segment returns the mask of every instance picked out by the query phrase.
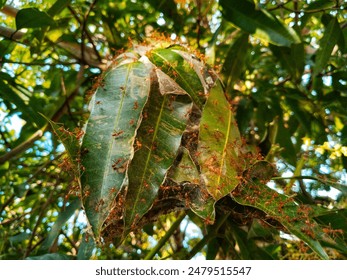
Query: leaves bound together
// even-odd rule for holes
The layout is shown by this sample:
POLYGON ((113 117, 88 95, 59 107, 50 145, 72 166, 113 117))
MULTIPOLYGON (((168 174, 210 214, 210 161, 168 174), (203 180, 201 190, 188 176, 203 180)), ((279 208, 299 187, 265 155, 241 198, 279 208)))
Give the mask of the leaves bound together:
MULTIPOLYGON (((131 230, 135 228, 140 219, 147 213, 155 201, 160 187, 167 178, 167 173, 174 163, 181 147, 181 140, 191 116, 192 109, 195 105, 199 111, 203 108, 215 77, 210 75, 201 61, 186 52, 182 47, 173 47, 149 50, 145 55, 135 52, 119 56, 115 61, 115 66, 111 67, 106 73, 90 103, 90 115, 86 128, 81 149, 82 169, 81 180, 83 205, 88 219, 96 239, 101 238, 104 227, 121 219, 124 226, 122 230, 123 237, 131 230)), ((201 200, 188 203, 192 209, 204 217, 214 218, 213 199, 210 204, 209 210, 202 209, 201 200)), ((224 99, 222 88, 219 84, 219 98, 224 99)), ((187 155, 191 157, 196 155, 187 155)))

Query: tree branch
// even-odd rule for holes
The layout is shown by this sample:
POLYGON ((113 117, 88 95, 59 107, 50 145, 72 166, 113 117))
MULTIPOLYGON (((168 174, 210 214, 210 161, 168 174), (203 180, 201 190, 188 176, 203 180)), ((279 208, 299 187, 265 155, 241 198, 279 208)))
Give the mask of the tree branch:
POLYGON ((47 123, 44 127, 38 130, 29 138, 25 141, 20 144, 7 153, 1 156, 0 157, 0 164, 2 164, 14 157, 20 154, 30 148, 34 142, 42 137, 47 127, 47 123))
MULTIPOLYGON (((0 26, 0 36, 4 37, 13 41, 16 41, 22 39, 22 37, 26 34, 20 31, 15 30, 11 28, 3 26, 0 26)), ((26 42, 18 42, 20 43, 27 44, 26 42)))
POLYGON ((18 9, 12 6, 8 5, 4 5, 2 9, 0 11, 8 16, 12 17, 16 17, 17 13, 18 13, 18 9))
MULTIPOLYGON (((77 43, 61 41, 56 43, 49 40, 50 43, 59 47, 63 49, 69 53, 74 57, 79 60, 84 61, 85 64, 102 69, 102 70, 106 69, 106 61, 99 62, 95 56, 93 48, 85 47, 84 54, 84 60, 82 59, 81 46, 77 43)), ((0 26, 0 36, 21 44, 30 45, 30 41, 26 40, 22 40, 25 33, 13 29, 5 26, 0 26)))

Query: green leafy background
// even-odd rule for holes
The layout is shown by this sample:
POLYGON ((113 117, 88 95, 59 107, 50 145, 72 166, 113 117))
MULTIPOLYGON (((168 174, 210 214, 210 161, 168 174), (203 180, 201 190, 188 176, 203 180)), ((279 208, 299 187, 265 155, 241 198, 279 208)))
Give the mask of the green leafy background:
POLYGON ((347 128, 346 103, 347 81, 346 54, 347 50, 346 5, 343 1, 238 1, 234 0, 206 1, 151 0, 143 1, 89 1, 48 0, 41 3, 0 1, 1 22, 0 33, 0 259, 186 259, 198 256, 210 259, 346 259, 346 210, 347 128), (94 237, 121 236, 107 245, 94 237), (168 206, 178 206, 173 213, 159 212, 168 206), (106 116, 108 123, 100 127, 100 116, 106 116), (132 93, 141 91, 144 95, 138 101, 132 93), (147 216, 152 213, 159 213, 154 220, 147 216), (137 225, 137 231, 127 234, 137 225))

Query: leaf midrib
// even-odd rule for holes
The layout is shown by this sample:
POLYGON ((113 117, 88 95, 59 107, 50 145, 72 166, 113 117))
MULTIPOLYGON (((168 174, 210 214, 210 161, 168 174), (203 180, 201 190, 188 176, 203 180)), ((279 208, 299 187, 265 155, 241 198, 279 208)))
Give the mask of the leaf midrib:
MULTIPOLYGON (((136 206, 140 198, 140 194, 144 184, 145 176, 146 172, 148 168, 150 159, 152 154, 152 145, 157 136, 157 134, 159 130, 159 123, 161 122, 162 114, 164 110, 164 106, 167 96, 168 95, 165 95, 163 100, 162 103, 155 127, 153 134, 153 136, 150 142, 151 147, 147 147, 149 150, 146 160, 141 178, 141 182, 140 187, 137 193, 134 203, 136 206)), ((130 214, 131 222, 134 218, 135 214, 135 209, 134 207, 132 212, 131 210, 131 216, 130 214)), ((130 185, 130 180, 129 183, 130 185)))
MULTIPOLYGON (((116 120, 114 124, 114 130, 117 129, 117 125, 119 124, 120 115, 121 115, 124 102, 125 95, 127 88, 129 77, 130 72, 133 67, 132 63, 129 63, 127 69, 127 73, 125 81, 124 90, 122 90, 122 96, 120 105, 119 110, 117 115, 116 120)), ((111 154, 116 141, 110 141, 109 148, 107 154, 107 161, 105 171, 104 170, 102 185, 101 194, 103 194, 104 186, 104 182, 106 182, 108 174, 110 169, 108 168, 107 167, 112 163, 111 154)))
POLYGON ((231 123, 231 111, 229 110, 228 122, 228 126, 226 136, 223 147, 222 159, 221 160, 220 166, 220 170, 217 182, 217 185, 219 185, 222 177, 222 170, 224 163, 224 162, 226 155, 226 149, 228 142, 230 133, 231 123))

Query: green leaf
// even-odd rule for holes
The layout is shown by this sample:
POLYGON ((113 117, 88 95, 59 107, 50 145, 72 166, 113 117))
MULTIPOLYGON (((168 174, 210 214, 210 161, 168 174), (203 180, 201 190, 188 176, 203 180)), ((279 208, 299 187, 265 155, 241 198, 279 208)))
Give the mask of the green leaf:
POLYGON ((236 187, 239 182, 238 178, 238 174, 243 171, 245 163, 240 155, 241 141, 239 130, 234 119, 233 112, 230 105, 224 95, 223 88, 218 80, 216 85, 212 88, 208 99, 204 108, 200 124, 199 142, 197 151, 198 157, 198 161, 200 165, 202 180, 208 191, 216 201, 232 191, 236 187))
POLYGON ((75 212, 77 210, 81 207, 81 204, 80 199, 75 199, 70 205, 66 207, 66 209, 59 213, 59 215, 57 219, 49 232, 48 236, 42 244, 39 251, 42 252, 48 251, 52 246, 59 235, 63 226, 65 225, 68 220, 75 212))
POLYGON ((336 4, 336 2, 332 0, 315 0, 317 1, 313 1, 306 7, 304 9, 305 12, 317 12, 334 7, 336 4))
POLYGON ((164 16, 172 20, 174 23, 172 27, 176 32, 179 32, 183 22, 182 14, 178 12, 178 10, 177 3, 173 0, 149 0, 147 1, 154 9, 159 10, 164 14, 164 16))
POLYGON ((294 114, 294 116, 299 122, 308 134, 311 134, 311 124, 312 118, 310 114, 305 110, 304 105, 304 101, 300 100, 293 99, 289 97, 285 99, 285 103, 287 104, 294 114))
POLYGON ((346 255, 347 255, 347 242, 346 244, 347 236, 347 209, 339 209, 341 210, 330 211, 329 213, 315 217, 315 220, 320 223, 328 235, 330 235, 333 242, 326 241, 326 246, 337 249, 337 250, 346 255))
POLYGON ((14 104, 17 108, 22 114, 23 119, 27 120, 32 122, 32 125, 36 128, 41 128, 42 124, 42 118, 38 114, 39 111, 32 107, 28 106, 26 98, 23 93, 18 90, 17 85, 13 79, 6 73, 0 73, 0 86, 1 90, 0 93, 0 97, 14 104))
POLYGON ((47 14, 51 16, 52 17, 58 14, 71 3, 71 0, 58 0, 48 9, 47 14))
POLYGON ((284 125, 283 120, 279 118, 278 125, 278 132, 276 136, 276 143, 278 143, 283 149, 281 152, 281 154, 286 161, 293 166, 295 166, 297 160, 295 147, 291 139, 292 135, 284 125))
POLYGON ((14 244, 22 242, 28 239, 28 241, 31 236, 31 234, 29 233, 23 232, 16 235, 12 236, 11 236, 7 239, 13 244, 14 244))
POLYGON ((0 9, 5 5, 7 0, 0 0, 0 9))
MULTIPOLYGON (((206 67, 202 65, 202 63, 192 57, 179 49, 172 47, 173 48, 161 49, 155 49, 148 54, 149 59, 160 69, 160 73, 163 72, 167 75, 172 78, 175 83, 177 83, 176 88, 173 90, 178 93, 183 91, 189 94, 195 104, 200 108, 202 108, 205 101, 208 88, 208 86, 205 81, 205 73, 201 73, 202 69, 206 69, 206 67)), ((159 82, 161 78, 159 73, 159 82)))
POLYGON ((233 238, 237 243, 238 247, 240 248, 239 253, 239 258, 245 260, 257 259, 262 260, 270 260, 274 258, 266 251, 266 247, 262 247, 257 245, 256 241, 249 238, 246 232, 235 224, 228 220, 227 224, 227 228, 226 237, 231 245, 234 243, 233 238))
POLYGON ((326 66, 328 62, 334 47, 337 43, 341 34, 341 30, 340 29, 338 20, 335 18, 331 19, 327 26, 323 36, 319 43, 319 48, 316 54, 316 58, 313 73, 313 75, 316 75, 320 73, 326 66))
POLYGON ((3 57, 7 54, 9 54, 13 51, 16 46, 16 43, 8 39, 2 39, 0 42, 0 56, 3 57))
POLYGON ((85 232, 82 236, 81 244, 78 250, 77 259, 80 260, 89 260, 93 254, 93 251, 95 247, 95 242, 93 238, 87 237, 87 235, 85 232))
POLYGON ((224 18, 243 30, 259 38, 275 45, 290 47, 291 44, 296 44, 300 43, 300 39, 293 29, 265 10, 256 8, 254 4, 249 1, 227 0, 220 0, 220 4, 223 8, 223 14, 224 18))
POLYGON ((304 45, 302 44, 293 44, 290 48, 288 47, 280 47, 272 45, 270 47, 273 53, 280 61, 284 68, 286 68, 289 73, 294 79, 296 81, 300 81, 304 70, 304 56, 305 54, 304 49, 304 45))
MULTIPOLYGON (((178 165, 173 168, 171 168, 169 174, 168 172, 168 177, 180 185, 188 182, 193 185, 199 185, 200 177, 198 170, 189 152, 186 148, 182 147, 183 151, 182 159, 180 161, 178 165)), ((214 209, 215 202, 213 198, 200 185, 199 187, 199 191, 196 192, 192 191, 190 192, 190 196, 187 202, 190 208, 195 214, 208 221, 213 222, 215 218, 215 207, 214 209)))
POLYGON ((243 32, 240 37, 236 39, 229 49, 224 62, 222 70, 222 73, 224 77, 224 83, 227 89, 233 88, 235 81, 240 78, 240 76, 243 70, 248 53, 249 43, 248 44, 249 35, 243 32))
POLYGON ((290 232, 305 242, 323 259, 328 259, 328 256, 318 240, 331 240, 322 230, 316 222, 311 218, 314 213, 314 209, 307 205, 297 205, 292 198, 286 196, 278 193, 260 182, 251 180, 250 178, 256 178, 255 174, 247 174, 250 180, 246 183, 240 186, 234 194, 233 197, 235 201, 243 205, 255 207, 263 211, 267 214, 281 223, 290 232))
POLYGON ((128 165, 132 158, 134 153, 133 145, 137 129, 141 121, 141 114, 144 106, 148 98, 150 87, 150 78, 151 66, 140 62, 123 64, 113 69, 109 70, 90 103, 91 111, 81 149, 82 157, 82 165, 85 170, 81 177, 82 190, 84 199, 83 203, 87 217, 94 233, 98 239, 104 221, 109 214, 112 207, 112 203, 126 181, 126 176, 128 165))
POLYGON ((17 30, 24 28, 39 28, 44 27, 51 26, 55 24, 54 20, 46 13, 38 10, 39 9, 33 8, 25 8, 20 10, 19 10, 16 16, 16 24, 17 30))
POLYGON ((147 105, 144 110, 144 118, 138 131, 136 145, 138 150, 136 151, 128 171, 129 180, 125 206, 125 213, 124 218, 126 229, 130 229, 132 225, 135 225, 140 218, 148 211, 156 197, 159 187, 163 182, 167 172, 175 160, 181 141, 182 135, 189 117, 192 106, 191 99, 186 95, 162 94, 159 86, 152 89, 147 105))
POLYGON ((26 258, 26 260, 72 260, 73 258, 72 256, 66 255, 59 253, 50 253, 52 254, 47 254, 36 256, 31 256, 26 258))
POLYGON ((75 177, 79 178, 80 177, 79 170, 80 166, 79 162, 80 156, 80 145, 79 140, 75 133, 69 131, 64 128, 62 124, 59 124, 52 121, 42 114, 41 115, 51 126, 55 135, 57 136, 62 143, 64 147, 67 154, 67 156, 70 162, 73 166, 72 166, 75 177))
POLYGON ((278 232, 274 229, 268 226, 264 226, 264 222, 263 224, 259 219, 254 219, 252 222, 252 223, 248 232, 247 238, 249 239, 252 238, 270 238, 278 232))
POLYGON ((195 184, 199 184, 199 173, 197 168, 189 152, 186 148, 182 147, 183 152, 182 157, 178 165, 171 169, 168 175, 168 177, 175 181, 175 182, 180 183, 187 181, 192 183, 195 184))

